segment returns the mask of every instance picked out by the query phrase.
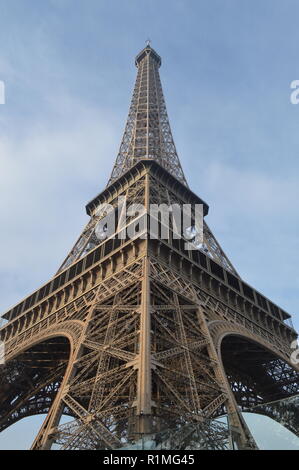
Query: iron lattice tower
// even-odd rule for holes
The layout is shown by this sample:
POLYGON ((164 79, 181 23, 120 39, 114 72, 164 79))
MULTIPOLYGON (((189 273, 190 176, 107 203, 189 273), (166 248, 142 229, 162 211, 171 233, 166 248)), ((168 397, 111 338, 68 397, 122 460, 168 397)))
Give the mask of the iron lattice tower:
MULTIPOLYGON (((33 444, 32 449, 49 449, 52 444, 63 449, 114 449, 137 440, 141 435, 164 440, 171 448, 223 448, 226 435, 216 417, 228 413, 233 439, 238 448, 254 448, 255 444, 239 411, 256 409, 275 418, 282 413, 282 407, 271 408, 268 403, 297 395, 299 371, 290 361, 292 341, 298 336, 289 322, 291 316, 242 280, 205 222, 203 243, 197 250, 186 248, 185 239, 174 237, 173 226, 167 240, 149 237, 148 218, 150 204, 202 204, 207 216, 208 205, 189 189, 176 151, 169 123, 159 75, 161 59, 149 44, 136 57, 137 79, 121 146, 107 187, 86 206, 90 220, 59 270, 52 279, 3 315, 4 324, 0 331, 0 338, 5 344, 6 363, 0 369, 0 430, 4 429, 23 417, 43 413, 47 416, 33 444), (124 216, 127 230, 136 235, 119 237, 114 233, 106 238, 97 228, 107 213, 107 205, 113 206, 117 233, 124 216), (118 202, 121 196, 126 197, 127 205, 142 204, 146 210, 138 214, 123 214, 118 202), (68 415, 69 421, 61 423, 61 415, 68 415)), ((285 424, 294 432, 299 432, 294 419, 285 424)), ((157 227, 162 228, 162 222, 159 218, 157 227)))

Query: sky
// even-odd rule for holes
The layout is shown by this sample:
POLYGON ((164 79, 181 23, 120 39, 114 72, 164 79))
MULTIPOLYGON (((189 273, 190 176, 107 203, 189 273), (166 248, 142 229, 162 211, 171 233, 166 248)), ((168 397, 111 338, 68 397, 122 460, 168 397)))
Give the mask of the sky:
MULTIPOLYGON (((0 259, 0 311, 4 311, 44 283, 55 273, 88 220, 84 205, 105 187, 115 160, 125 124, 136 74, 134 59, 149 37, 162 59, 160 74, 174 138, 183 169, 191 189, 209 204, 208 224, 243 279, 293 315, 293 324, 299 329, 298 289, 299 283, 298 195, 299 105, 290 104, 291 82, 299 78, 299 33, 298 26, 299 4, 296 0, 77 0, 0 0, 0 79, 5 83, 5 104, 0 104, 0 243, 2 247, 0 259)), ((27 446, 33 425, 23 432, 25 420, 11 437, 0 436, 0 446, 27 446)))

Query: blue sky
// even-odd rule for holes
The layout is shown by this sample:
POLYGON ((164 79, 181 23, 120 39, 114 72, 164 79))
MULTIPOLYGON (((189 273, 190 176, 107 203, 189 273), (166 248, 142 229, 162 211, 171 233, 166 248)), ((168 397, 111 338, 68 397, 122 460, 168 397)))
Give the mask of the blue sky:
POLYGON ((210 209, 207 221, 237 270, 245 280, 292 314, 295 326, 299 328, 298 290, 299 282, 298 195, 299 106, 290 104, 290 82, 299 78, 299 33, 298 26, 299 4, 297 0, 113 0, 45 0, 38 2, 31 0, 1 0, 0 5, 0 79, 6 83, 6 105, 0 105, 0 214, 2 225, 0 236, 2 251, 0 261, 0 310, 4 311, 46 281, 54 274, 88 219, 84 209, 85 204, 105 186, 117 154, 127 114, 136 73, 134 58, 149 36, 153 46, 162 57, 161 77, 173 133, 180 159, 191 189, 209 203, 210 209))

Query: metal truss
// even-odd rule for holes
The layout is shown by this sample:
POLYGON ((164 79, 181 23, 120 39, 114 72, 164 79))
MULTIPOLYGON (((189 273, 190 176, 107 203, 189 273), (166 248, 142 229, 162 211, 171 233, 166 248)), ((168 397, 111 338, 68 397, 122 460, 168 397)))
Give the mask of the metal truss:
POLYGON ((231 434, 227 423, 216 420, 207 419, 199 423, 187 424, 178 429, 169 429, 163 432, 158 433, 153 436, 154 449, 185 450, 227 450, 231 449, 231 434))
MULTIPOLYGON (((26 416, 46 412, 46 418, 33 444, 32 449, 114 449, 132 445, 144 437, 168 448, 226 448, 233 445, 238 448, 257 448, 240 411, 297 395, 299 379, 298 368, 290 363, 291 343, 298 335, 286 322, 288 314, 245 283, 238 275, 209 228, 204 223, 204 244, 196 250, 186 247, 184 238, 174 238, 171 223, 169 239, 149 238, 151 228, 142 222, 148 220, 150 204, 179 204, 203 202, 187 188, 172 139, 158 73, 160 58, 148 45, 137 57, 138 74, 128 121, 120 151, 108 187, 86 206, 91 219, 56 275, 50 281, 7 312, 4 317, 7 322, 0 330, 0 340, 5 343, 6 364, 0 367, 0 431, 26 416), (118 196, 126 196, 128 205, 139 203, 145 206, 145 214, 125 217, 125 227, 132 228, 139 224, 144 229, 137 236, 119 238, 115 235, 121 230, 122 210, 118 205, 118 196), (98 236, 98 225, 105 216, 108 205, 114 209, 116 221, 116 232, 106 239, 98 236), (230 438, 227 429, 217 418, 228 415, 230 438), (69 421, 61 424, 62 415, 69 415, 69 421)), ((294 418, 290 419, 293 430, 298 424, 294 418)))
MULTIPOLYGON (((219 448, 225 447, 228 439, 224 431, 222 443, 219 429, 215 431, 213 421, 218 416, 229 414, 236 446, 251 448, 255 446, 235 404, 241 404, 243 408, 269 401, 269 397, 283 397, 296 393, 298 374, 288 365, 289 343, 295 333, 282 322, 263 313, 206 270, 204 271, 193 260, 194 253, 173 244, 175 241, 147 240, 147 239, 126 240, 115 250, 112 245, 106 257, 104 247, 101 258, 59 290, 7 324, 0 332, 6 341, 8 359, 12 359, 2 371, 2 380, 9 384, 10 394, 4 393, 0 424, 3 429, 24 416, 36 413, 49 413, 33 446, 35 449, 49 448, 52 445, 61 449, 116 449, 138 440, 138 436, 154 436, 171 429, 176 440, 164 439, 165 445, 193 445, 193 436, 201 436, 199 441, 204 448, 208 445, 208 436, 219 430, 219 448), (29 358, 25 372, 9 373, 9 366, 13 367, 17 358, 22 365, 25 357, 29 358), (58 349, 47 337, 59 338, 60 352, 55 363, 52 352, 58 349), (229 333, 229 338, 247 338, 237 344, 233 341, 220 343, 218 339, 229 333), (59 424, 62 415, 70 415, 70 423, 59 424), (43 357, 47 364, 47 375, 41 366, 43 357), (260 347, 247 346, 253 341, 260 347), (182 429, 188 430, 188 440, 182 429)), ((125 188, 133 201, 136 194, 145 204, 159 199, 162 184, 149 167, 125 188)), ((187 201, 164 184, 163 198, 182 203, 187 201)), ((80 258, 86 261, 90 252, 80 258)), ((116 194, 110 196, 112 202, 116 200, 116 194)), ((124 188, 120 188, 119 193, 124 194, 124 188)), ((134 224, 134 219, 125 221, 134 224)))
POLYGON ((206 253, 213 259, 214 259, 226 269, 230 271, 237 276, 239 276, 236 270, 216 239, 210 228, 209 228, 207 224, 205 220, 204 223, 203 234, 204 232, 202 251, 206 253))
MULTIPOLYGON (((145 186, 144 177, 139 179, 136 183, 129 186, 125 189, 117 193, 117 197, 114 195, 108 199, 108 201, 102 204, 93 211, 90 219, 74 246, 64 261, 58 271, 58 273, 62 271, 75 261, 85 256, 89 252, 101 243, 103 239, 100 234, 97 233, 97 227, 100 221, 108 214, 112 206, 114 209, 114 213, 116 226, 121 216, 119 212, 119 198, 126 198, 127 209, 129 209, 131 204, 144 204, 144 197, 145 186)), ((128 218, 123 223, 128 224, 128 218)))
POLYGON ((295 395, 298 391, 298 373, 287 363, 269 351, 265 351, 261 346, 244 338, 232 337, 224 340, 222 344, 222 359, 234 394, 238 403, 243 409, 247 409, 260 403, 265 403, 295 395))
POLYGON ((159 68, 161 64, 161 60, 157 53, 148 45, 136 58, 136 65, 138 68, 138 72, 128 117, 123 137, 115 164, 108 185, 114 182, 140 159, 152 159, 156 161, 183 184, 187 185, 176 150, 171 131, 161 84, 159 74, 159 68))
MULTIPOLYGON (((203 226, 203 241, 202 245, 198 247, 199 250, 209 255, 213 259, 234 274, 234 275, 239 276, 236 270, 224 252, 205 220, 204 219, 203 226)), ((165 204, 169 205, 179 204, 180 208, 186 201, 177 195, 175 191, 176 190, 166 189, 164 184, 156 179, 151 178, 150 183, 150 200, 152 204, 165 204)))

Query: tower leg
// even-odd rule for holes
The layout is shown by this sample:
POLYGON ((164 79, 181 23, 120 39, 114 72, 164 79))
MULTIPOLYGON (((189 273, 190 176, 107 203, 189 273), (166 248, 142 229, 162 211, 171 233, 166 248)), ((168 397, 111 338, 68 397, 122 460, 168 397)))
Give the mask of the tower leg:
POLYGON ((79 340, 69 360, 69 364, 60 388, 50 409, 31 447, 31 450, 50 450, 54 440, 53 437, 62 415, 65 404, 63 401, 63 396, 68 392, 68 385, 76 370, 75 364, 77 359, 81 356, 82 348, 82 342, 85 336, 89 323, 90 318, 92 314, 92 307, 87 315, 86 321, 79 340))
POLYGON ((151 417, 152 411, 151 388, 151 322, 150 299, 150 286, 149 263, 147 255, 144 259, 144 265, 142 287, 141 314, 140 321, 140 333, 138 375, 137 390, 137 407, 136 411, 137 417, 137 424, 136 428, 137 435, 142 436, 145 434, 149 434, 152 432, 151 417))
POLYGON ((227 398, 226 406, 231 437, 232 447, 239 450, 254 449, 258 449, 253 437, 239 410, 237 404, 222 366, 219 362, 220 358, 218 357, 214 343, 209 329, 207 324, 202 306, 199 304, 198 313, 198 320, 203 331, 209 339, 209 344, 208 349, 210 357, 218 364, 216 367, 216 374, 226 390, 227 398))

